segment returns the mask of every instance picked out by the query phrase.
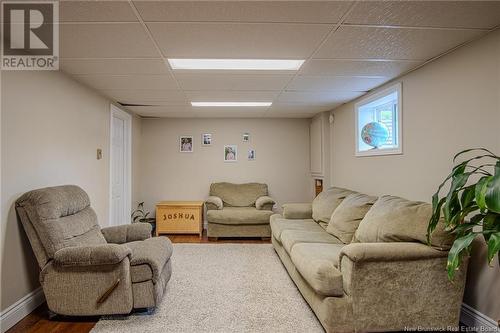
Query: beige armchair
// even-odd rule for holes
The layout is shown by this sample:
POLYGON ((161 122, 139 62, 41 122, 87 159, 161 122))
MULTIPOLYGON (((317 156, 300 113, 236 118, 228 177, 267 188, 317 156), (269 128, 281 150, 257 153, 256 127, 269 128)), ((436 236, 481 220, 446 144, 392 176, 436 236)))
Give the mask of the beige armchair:
POLYGON ((151 225, 138 223, 100 229, 97 217, 91 206, 88 196, 80 187, 69 185, 34 190, 23 195, 16 201, 16 209, 33 249, 41 270, 40 280, 47 302, 49 310, 55 314, 77 316, 128 314, 134 309, 152 309, 158 305, 171 275, 171 257, 173 248, 169 239, 165 237, 151 238, 151 225))
POLYGON ((241 184, 223 183, 213 183, 210 187, 210 197, 206 200, 208 229, 208 238, 215 240, 219 237, 256 237, 269 238, 271 234, 269 224, 270 217, 273 213, 272 209, 275 203, 272 198, 268 196, 268 188, 266 184, 254 183, 241 184))

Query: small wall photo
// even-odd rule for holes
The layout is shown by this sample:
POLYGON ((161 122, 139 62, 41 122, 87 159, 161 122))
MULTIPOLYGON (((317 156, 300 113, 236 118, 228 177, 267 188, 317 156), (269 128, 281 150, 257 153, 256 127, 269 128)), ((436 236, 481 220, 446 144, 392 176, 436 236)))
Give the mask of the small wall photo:
POLYGON ((227 162, 236 162, 237 160, 237 145, 225 145, 224 148, 224 161, 227 162))
POLYGON ((255 149, 249 149, 248 152, 248 161, 254 161, 256 158, 256 153, 255 149))
POLYGON ((180 152, 193 152, 193 136, 180 136, 179 143, 180 152))
POLYGON ((204 134, 202 134, 202 145, 205 146, 211 146, 212 144, 212 134, 206 133, 204 134))

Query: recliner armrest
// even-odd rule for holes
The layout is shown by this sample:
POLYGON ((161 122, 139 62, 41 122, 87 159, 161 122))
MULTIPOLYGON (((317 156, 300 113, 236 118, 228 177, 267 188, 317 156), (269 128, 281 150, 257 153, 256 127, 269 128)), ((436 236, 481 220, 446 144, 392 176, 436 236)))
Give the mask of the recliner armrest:
POLYGON ((119 263, 128 256, 131 255, 131 250, 127 247, 123 245, 113 244, 103 244, 105 245, 69 247, 64 248, 57 251, 54 256, 54 264, 62 266, 85 266, 108 265, 114 265, 119 263))
POLYGON ((257 199, 255 205, 258 210, 272 210, 273 207, 276 202, 275 201, 275 200, 268 196, 262 196, 258 198, 257 199))
POLYGON ((282 206, 283 208, 283 217, 286 219, 312 219, 312 204, 310 203, 287 203, 282 206))
POLYGON ((210 196, 206 199, 205 203, 208 211, 209 210, 219 210, 223 209, 223 202, 221 198, 216 196, 210 196))
POLYGON ((354 262, 394 261, 399 261, 425 259, 447 257, 448 253, 444 251, 437 250, 424 244, 412 242, 393 242, 389 243, 351 243, 342 248, 339 260, 341 260, 345 256, 354 262))
POLYGON ((139 223, 108 227, 101 229, 104 237, 108 243, 119 244, 123 244, 128 242, 144 240, 151 237, 152 226, 148 223, 137 222, 139 223))

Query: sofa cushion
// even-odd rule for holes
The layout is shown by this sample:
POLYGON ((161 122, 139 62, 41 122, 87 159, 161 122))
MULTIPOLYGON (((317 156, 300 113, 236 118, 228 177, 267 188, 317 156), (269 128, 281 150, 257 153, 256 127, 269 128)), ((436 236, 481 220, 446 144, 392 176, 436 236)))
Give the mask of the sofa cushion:
POLYGON ((274 218, 270 221, 273 236, 277 241, 281 243, 281 235, 284 230, 292 230, 315 231, 320 231, 324 232, 323 230, 317 223, 310 219, 300 220, 296 219, 292 220, 280 218, 274 218))
POLYGON ((257 198, 268 195, 268 188, 266 184, 258 183, 234 184, 232 183, 223 182, 219 183, 213 183, 210 187, 210 196, 216 196, 222 199, 224 206, 242 207, 255 206, 257 198))
POLYGON ((334 210, 335 210, 345 197, 355 192, 345 189, 333 187, 322 192, 313 200, 312 205, 312 216, 315 221, 318 222, 322 221, 328 223, 334 210))
POLYGON ((325 296, 343 296, 343 282, 342 275, 338 268, 340 250, 346 245, 342 244, 312 243, 301 243, 293 246, 291 253, 291 259, 299 273, 316 292, 325 296))
POLYGON ((229 225, 254 225, 269 224, 270 216, 274 214, 272 211, 266 210, 259 210, 254 207, 226 207, 221 210, 211 210, 207 211, 207 220, 209 223, 213 223, 229 225))
POLYGON ((284 230, 281 234, 281 243, 289 255, 294 245, 300 243, 322 243, 339 244, 343 244, 339 240, 331 235, 324 231, 310 231, 287 229, 289 230, 284 230))
MULTIPOLYGON (((355 234, 354 242, 420 242, 426 244, 427 226, 432 213, 432 208, 431 204, 423 202, 411 201, 398 197, 385 195, 379 198, 368 212, 361 222, 355 234)), ((449 250, 453 241, 453 236, 451 233, 444 231, 444 223, 440 222, 433 235, 431 241, 431 246, 441 250, 449 250)))
POLYGON ((161 272, 164 266, 169 261, 173 251, 172 242, 166 237, 155 237, 140 241, 136 241, 123 244, 130 248, 132 252, 130 261, 132 282, 141 282, 151 279, 155 284, 160 277, 161 272))
POLYGON ((367 195, 359 193, 355 193, 346 197, 334 211, 332 215, 329 223, 326 229, 327 232, 336 237, 345 244, 347 244, 351 242, 355 232, 358 228, 359 224, 366 214, 376 201, 377 197, 367 195))

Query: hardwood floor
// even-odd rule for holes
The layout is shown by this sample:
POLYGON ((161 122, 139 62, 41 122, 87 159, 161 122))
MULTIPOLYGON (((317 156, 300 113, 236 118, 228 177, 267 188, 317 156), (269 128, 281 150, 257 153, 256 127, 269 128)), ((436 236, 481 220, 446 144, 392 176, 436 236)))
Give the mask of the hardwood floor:
MULTIPOLYGON (((27 332, 32 333, 87 333, 93 328, 99 317, 93 317, 79 318, 75 317, 71 318, 61 318, 57 317, 49 321, 46 303, 44 303, 39 307, 10 329, 6 333, 23 333, 27 332)), ((209 241, 205 231, 201 240, 198 235, 167 235, 173 243, 254 243, 270 243, 270 240, 252 239, 220 239, 216 242, 209 241)))

